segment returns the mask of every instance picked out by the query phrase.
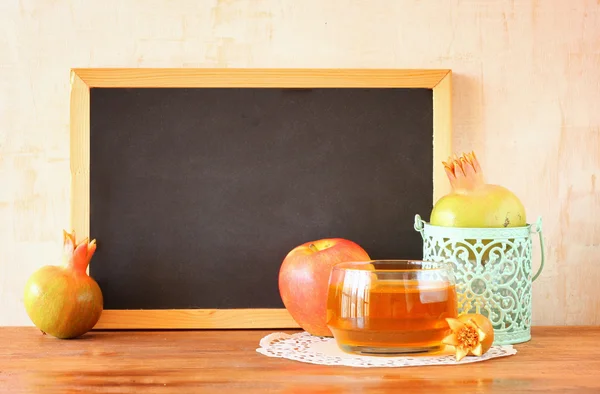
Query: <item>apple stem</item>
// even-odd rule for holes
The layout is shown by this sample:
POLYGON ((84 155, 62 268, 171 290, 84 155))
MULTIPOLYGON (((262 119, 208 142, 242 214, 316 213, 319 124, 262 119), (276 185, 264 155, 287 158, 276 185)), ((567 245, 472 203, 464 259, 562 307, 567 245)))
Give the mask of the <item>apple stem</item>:
POLYGON ((318 252, 319 250, 312 242, 309 246, 310 249, 315 252, 318 252))

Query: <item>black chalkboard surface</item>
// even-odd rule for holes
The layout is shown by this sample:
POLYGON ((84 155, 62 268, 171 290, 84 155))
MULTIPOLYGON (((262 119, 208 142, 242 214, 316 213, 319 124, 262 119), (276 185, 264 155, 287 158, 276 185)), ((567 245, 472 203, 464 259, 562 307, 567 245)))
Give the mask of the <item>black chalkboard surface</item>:
POLYGON ((103 289, 106 309, 187 309, 284 308, 278 292, 278 269, 288 251, 301 243, 325 237, 343 237, 357 242, 374 258, 420 258, 423 254, 420 236, 413 228, 414 213, 428 213, 433 203, 433 102, 431 89, 385 88, 90 88, 90 180, 89 225, 91 236, 98 239, 98 248, 89 271, 103 289))

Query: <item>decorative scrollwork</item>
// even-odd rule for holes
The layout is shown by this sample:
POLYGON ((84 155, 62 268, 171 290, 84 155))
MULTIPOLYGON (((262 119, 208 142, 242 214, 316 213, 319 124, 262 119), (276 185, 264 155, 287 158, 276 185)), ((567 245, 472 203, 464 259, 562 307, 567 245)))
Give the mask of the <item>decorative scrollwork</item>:
MULTIPOLYGON (((531 259, 532 251, 531 226, 516 228, 491 229, 447 228, 432 226, 426 223, 417 215, 415 219, 415 229, 421 233, 423 240, 423 260, 438 262, 447 262, 453 265, 455 273, 459 313, 479 313, 488 317, 494 326, 495 334, 495 345, 512 344, 530 340, 531 313, 532 263, 531 259)), ((538 230, 541 229, 541 221, 538 221, 538 230)))

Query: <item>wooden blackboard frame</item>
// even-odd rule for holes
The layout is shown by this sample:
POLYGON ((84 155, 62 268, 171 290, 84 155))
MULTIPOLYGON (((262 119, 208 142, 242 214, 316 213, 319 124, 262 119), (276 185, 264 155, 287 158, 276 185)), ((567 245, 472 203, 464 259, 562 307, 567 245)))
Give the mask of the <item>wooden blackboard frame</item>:
MULTIPOLYGON (((73 68, 70 77, 70 145, 72 183, 71 188, 71 226, 81 238, 89 236, 90 200, 90 88, 98 87, 125 88, 163 87, 200 88, 207 87, 288 88, 424 88, 433 90, 433 202, 450 190, 441 161, 451 155, 452 113, 452 97, 451 70, 443 69, 243 69, 141 68, 73 68)), ((236 309, 228 310, 208 309, 158 310, 105 310, 95 328, 100 329, 176 329, 259 328, 272 329, 299 328, 286 309, 236 309)))

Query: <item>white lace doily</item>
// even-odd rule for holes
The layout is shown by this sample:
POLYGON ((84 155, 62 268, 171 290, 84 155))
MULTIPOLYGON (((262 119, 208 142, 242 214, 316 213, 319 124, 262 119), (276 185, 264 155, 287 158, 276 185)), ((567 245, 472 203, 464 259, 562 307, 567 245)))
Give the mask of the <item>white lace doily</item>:
POLYGON ((360 367, 401 367, 427 365, 452 365, 479 362, 495 358, 513 355, 517 353, 516 349, 511 345, 499 346, 494 346, 480 357, 468 356, 457 362, 452 352, 452 346, 447 348, 434 355, 390 357, 386 356, 382 357, 374 356, 353 355, 344 352, 338 347, 333 338, 311 336, 305 331, 291 335, 279 332, 273 333, 262 338, 256 351, 268 357, 284 358, 302 362, 315 364, 360 367))

